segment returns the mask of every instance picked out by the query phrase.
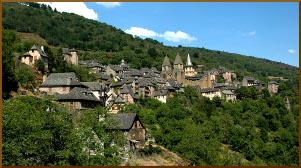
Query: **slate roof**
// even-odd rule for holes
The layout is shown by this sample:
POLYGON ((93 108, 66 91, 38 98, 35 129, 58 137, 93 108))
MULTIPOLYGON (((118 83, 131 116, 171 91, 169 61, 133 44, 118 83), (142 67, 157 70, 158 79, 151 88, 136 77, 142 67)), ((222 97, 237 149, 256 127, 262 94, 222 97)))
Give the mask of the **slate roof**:
POLYGON ((267 84, 272 84, 279 85, 277 82, 273 81, 272 81, 267 84))
POLYGON ((77 50, 73 48, 68 51, 72 52, 77 52, 77 50))
POLYGON ((114 119, 117 123, 118 124, 113 124, 111 127, 111 129, 116 129, 127 130, 131 129, 132 125, 133 126, 135 119, 138 119, 140 122, 143 128, 144 128, 144 127, 137 114, 133 113, 120 113, 112 115, 113 121, 114 119))
POLYGON ((143 76, 143 75, 139 70, 135 69, 131 69, 130 72, 130 76, 143 76))
POLYGON ((67 48, 62 48, 62 54, 66 54, 71 55, 70 50, 67 48))
POLYGON ((223 89, 225 90, 234 90, 238 89, 234 86, 228 86, 223 89))
POLYGON ((37 50, 41 56, 48 57, 47 55, 42 49, 40 45, 33 45, 30 50, 37 50))
POLYGON ((214 86, 215 88, 224 87, 229 86, 224 83, 215 83, 214 86))
POLYGON ((32 56, 28 53, 30 52, 25 52, 25 53, 21 55, 23 56, 32 56))
POLYGON ((160 74, 160 70, 159 72, 155 67, 151 67, 151 70, 155 73, 160 74))
POLYGON ((201 73, 200 75, 194 76, 185 76, 185 79, 192 80, 200 80, 202 77, 201 73))
POLYGON ((164 96, 168 95, 168 91, 166 90, 159 90, 154 92, 154 97, 159 96, 164 96))
POLYGON ((141 68, 140 72, 141 70, 141 73, 147 73, 151 72, 151 69, 147 68, 141 68))
POLYGON ((223 90, 222 93, 228 95, 234 95, 234 93, 228 90, 223 90))
POLYGON ((175 88, 179 88, 182 86, 173 78, 171 78, 166 81, 170 84, 169 85, 175 88))
POLYGON ((108 80, 112 78, 110 76, 103 73, 99 73, 98 75, 100 76, 97 78, 101 79, 108 80))
POLYGON ((139 79, 138 80, 138 86, 141 87, 153 86, 155 84, 153 84, 151 79, 149 78, 141 78, 139 79))
POLYGON ((95 101, 99 102, 99 101, 94 95, 92 92, 93 91, 87 90, 89 89, 76 87, 74 88, 67 94, 57 94, 55 95, 55 99, 59 101, 64 100, 80 100, 95 101))
POLYGON ((125 103, 120 96, 118 96, 114 103, 115 104, 124 104, 125 103))
POLYGON ((179 54, 178 52, 174 62, 174 65, 181 64, 179 65, 183 65, 183 63, 179 54))
POLYGON ((200 93, 204 93, 213 92, 217 92, 220 90, 217 88, 208 88, 204 89, 200 89, 200 93))
POLYGON ((47 78, 40 86, 40 87, 55 86, 83 86, 85 87, 82 83, 78 82, 76 76, 74 72, 71 72, 67 73, 51 73, 47 78), (69 82, 68 79, 71 79, 69 82))
POLYGON ((124 83, 123 79, 122 81, 118 81, 117 83, 113 84, 111 84, 111 88, 112 87, 122 86, 124 83))
POLYGON ((130 84, 134 82, 135 80, 135 78, 126 78, 122 81, 124 81, 124 84, 130 84))
POLYGON ((246 76, 243 78, 246 79, 248 81, 254 81, 256 80, 252 77, 246 76))
POLYGON ((137 99, 136 95, 135 94, 131 88, 132 87, 127 85, 123 87, 120 92, 122 94, 129 94, 133 97, 131 98, 137 99))
POLYGON ((79 64, 82 66, 89 68, 99 67, 100 68, 104 68, 104 67, 99 61, 92 59, 91 60, 79 61, 79 64))
POLYGON ((162 67, 163 66, 171 66, 171 64, 168 57, 166 56, 168 55, 166 55, 163 61, 162 67))
POLYGON ((113 65, 109 64, 108 67, 110 67, 112 70, 117 71, 122 71, 123 69, 123 68, 117 65, 113 65))
POLYGON ((94 90, 100 90, 101 91, 105 89, 105 85, 103 83, 97 82, 82 82, 82 84, 83 84, 89 88, 89 89, 94 90))
POLYGON ((165 84, 167 82, 162 78, 156 78, 154 79, 158 82, 157 83, 165 84))

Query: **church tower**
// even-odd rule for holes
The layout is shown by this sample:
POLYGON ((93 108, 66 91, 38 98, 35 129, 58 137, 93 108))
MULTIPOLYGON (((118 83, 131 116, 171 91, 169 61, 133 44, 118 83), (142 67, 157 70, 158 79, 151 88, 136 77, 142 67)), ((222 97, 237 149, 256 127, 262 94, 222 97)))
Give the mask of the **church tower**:
POLYGON ((162 67, 162 74, 163 78, 168 79, 172 77, 172 71, 171 64, 168 57, 166 56, 168 55, 166 55, 163 62, 162 67))
POLYGON ((194 69, 190 59, 190 55, 188 54, 186 63, 185 68, 185 76, 191 77, 196 75, 197 73, 194 69))
POLYGON ((71 60, 70 60, 72 64, 78 65, 78 59, 77 50, 73 48, 73 49, 70 50, 71 56, 71 60))
POLYGON ((182 84, 184 83, 185 78, 185 74, 183 66, 183 63, 179 54, 178 52, 174 62, 173 76, 177 81, 178 82, 182 84))

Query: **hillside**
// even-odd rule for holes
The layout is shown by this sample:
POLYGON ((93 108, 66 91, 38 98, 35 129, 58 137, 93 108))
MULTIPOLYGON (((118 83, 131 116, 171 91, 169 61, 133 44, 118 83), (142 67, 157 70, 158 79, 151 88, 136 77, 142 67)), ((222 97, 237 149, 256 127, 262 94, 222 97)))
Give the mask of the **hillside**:
MULTIPOLYGON (((180 46, 176 47, 169 47, 151 39, 143 39, 129 35, 118 29, 106 24, 84 18, 74 14, 60 13, 45 5, 40 5, 36 3, 27 3, 28 6, 15 3, 3 3, 3 27, 2 31, 3 53, 3 89, 3 129, 6 130, 3 136, 4 165, 129 165, 133 166, 142 165, 148 166, 177 165, 203 166, 214 165, 220 166, 231 165, 243 166, 250 165, 299 165, 299 140, 298 136, 299 106, 299 79, 298 68, 277 62, 228 52, 180 46), (77 112, 71 112, 67 104, 63 105, 50 94, 51 86, 47 92, 41 92, 37 91, 42 80, 42 75, 57 72, 61 73, 74 72, 79 82, 89 82, 97 80, 97 76, 91 73, 88 68, 72 64, 62 59, 63 47, 74 48, 78 49, 79 60, 97 59, 102 64, 119 64, 122 58, 129 63, 131 68, 157 67, 160 71, 164 55, 169 55, 172 63, 178 52, 181 56, 184 63, 189 52, 194 66, 199 65, 204 65, 204 70, 210 70, 221 66, 234 71, 238 79, 232 79, 240 82, 244 76, 251 76, 265 83, 275 79, 279 84, 277 93, 271 95, 268 89, 259 90, 254 87, 239 87, 233 92, 237 99, 229 101, 220 95, 210 98, 200 94, 202 87, 193 87, 189 84, 171 91, 164 102, 157 100, 156 96, 141 97, 151 90, 158 91, 158 85, 146 84, 152 87, 142 87, 144 82, 138 85, 133 86, 127 90, 139 88, 136 95, 129 95, 134 101, 118 109, 118 113, 135 113, 139 118, 137 125, 144 126, 148 134, 135 142, 146 141, 155 145, 137 149, 127 156, 126 150, 116 147, 125 143, 124 133, 120 132, 109 131, 105 125, 115 123, 111 121, 100 121, 100 116, 105 116, 114 110, 114 104, 101 107, 100 101, 94 100, 90 107, 95 107, 95 102, 99 103, 98 107, 87 110, 79 108, 77 112), (44 65, 33 67, 20 63, 20 56, 34 44, 44 45, 48 58, 48 66, 49 72, 45 72, 44 65), (12 96, 10 91, 15 91, 12 96)), ((116 81, 106 83, 109 87, 116 92, 116 99, 107 100, 115 103, 119 102, 122 88, 115 87, 116 81)), ((105 98, 111 93, 101 87, 98 92, 105 98)), ((142 78, 151 78, 146 74, 142 77, 136 77, 138 84, 142 78)), ((164 82, 164 86, 175 86, 168 82, 164 82)), ((87 104, 87 98, 82 98, 83 104, 87 104)), ((58 80, 68 79, 70 84, 70 78, 63 77, 58 80)), ((87 95, 87 91, 77 95, 87 95)), ((198 73, 203 73, 199 68, 198 73)), ((74 103, 72 98, 70 102, 74 103)))
MULTIPOLYGON (((25 33, 33 33, 39 36, 46 41, 48 45, 56 47, 64 47, 75 48, 79 50, 80 59, 84 60, 93 58, 104 64, 117 64, 123 59, 131 64, 131 68, 151 67, 153 66, 160 70, 164 56, 168 55, 172 62, 178 52, 185 62, 188 52, 192 57, 193 65, 204 65, 205 71, 220 66, 235 70, 240 81, 245 76, 252 76, 266 82, 268 76, 278 76, 278 77, 298 79, 299 68, 278 62, 259 58, 221 51, 210 50, 203 48, 181 47, 183 46, 173 47, 165 46, 160 42, 148 38, 144 39, 127 34, 121 30, 112 26, 92 20, 74 14, 64 13, 60 13, 46 7, 41 7, 33 5, 29 6, 13 3, 3 3, 3 28, 25 33)), ((32 41, 38 43, 44 43, 44 41, 38 41, 33 38, 32 41)))

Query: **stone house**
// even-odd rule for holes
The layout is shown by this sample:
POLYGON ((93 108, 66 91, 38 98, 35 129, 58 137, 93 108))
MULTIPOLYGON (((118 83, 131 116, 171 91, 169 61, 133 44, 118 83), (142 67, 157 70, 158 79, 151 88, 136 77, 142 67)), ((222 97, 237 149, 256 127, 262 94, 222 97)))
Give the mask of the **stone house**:
POLYGON ((229 83, 232 81, 231 75, 233 74, 229 71, 227 71, 222 74, 222 75, 226 82, 229 83))
POLYGON ((120 130, 123 132, 126 137, 127 142, 127 148, 130 148, 130 150, 134 150, 138 148, 140 148, 144 146, 146 137, 145 136, 146 132, 145 128, 142 123, 140 119, 137 114, 133 113, 118 113, 120 114, 116 114, 112 115, 112 125, 107 129, 110 130, 115 129, 120 130))
POLYGON ((123 68, 117 65, 113 65, 109 64, 106 68, 105 74, 111 76, 111 75, 115 78, 116 75, 118 74, 122 74, 123 72, 123 68))
POLYGON ((73 48, 74 49, 62 48, 62 55, 64 60, 71 63, 75 65, 78 65, 78 59, 77 50, 73 48))
POLYGON ((50 95, 53 95, 54 93, 65 94, 69 93, 74 87, 81 87, 86 88, 88 87, 79 82, 74 72, 70 72, 68 73, 51 73, 46 79, 39 87, 39 90, 45 92, 50 95))
POLYGON ((131 87, 132 86, 125 85, 121 88, 120 89, 120 95, 123 101, 128 104, 134 104, 136 102, 137 98, 137 97, 134 93, 131 87))
POLYGON ((169 95, 168 90, 164 89, 161 89, 154 92, 154 98, 158 100, 163 103, 166 103, 168 96, 169 95))
POLYGON ((213 98, 213 97, 217 96, 221 98, 221 93, 220 89, 216 88, 207 88, 205 89, 200 89, 200 92, 201 96, 208 97, 211 101, 213 98))
POLYGON ((101 72, 104 70, 104 66, 98 61, 91 59, 93 60, 79 61, 79 65, 81 65, 81 66, 89 69, 90 70, 89 72, 90 74, 94 73, 93 74, 101 72))
POLYGON ((82 82, 82 84, 88 87, 92 92, 96 98, 100 101, 103 106, 105 106, 106 93, 106 89, 107 89, 105 85, 103 83, 97 82, 82 82))
POLYGON ((69 93, 65 94, 55 94, 55 100, 64 104, 70 107, 71 107, 72 110, 80 110, 85 109, 94 108, 98 105, 100 105, 100 101, 95 97, 91 90, 86 89, 88 88, 84 88, 74 87, 69 93))
POLYGON ((251 77, 245 76, 242 81, 242 86, 254 86, 255 84, 255 79, 251 77))
POLYGON ((236 95, 232 92, 229 90, 225 90, 221 91, 222 93, 222 98, 226 100, 228 103, 228 101, 232 101, 232 102, 236 101, 236 95))
POLYGON ((113 103, 109 104, 109 113, 116 114, 122 109, 125 104, 125 103, 120 96, 118 96, 113 103))
POLYGON ((48 57, 46 53, 44 51, 44 47, 39 45, 34 45, 30 48, 29 52, 27 52, 23 54, 22 55, 21 62, 25 63, 26 64, 32 66, 34 66, 35 62, 39 59, 41 59, 44 63, 46 68, 48 68, 48 57))

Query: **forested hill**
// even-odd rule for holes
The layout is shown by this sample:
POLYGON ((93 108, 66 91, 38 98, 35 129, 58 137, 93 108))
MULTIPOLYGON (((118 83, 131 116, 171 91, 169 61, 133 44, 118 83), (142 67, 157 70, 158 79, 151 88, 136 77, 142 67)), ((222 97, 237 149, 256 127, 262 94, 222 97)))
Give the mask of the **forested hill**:
POLYGON ((172 62, 178 52, 181 56, 184 62, 188 53, 192 56, 193 65, 204 65, 206 70, 222 66, 235 71, 240 81, 246 75, 252 76, 266 82, 268 76, 277 76, 285 78, 293 79, 298 81, 298 76, 299 68, 278 62, 247 56, 220 51, 209 50, 204 48, 200 48, 184 47, 180 46, 176 47, 168 47, 157 41, 149 38, 143 39, 127 34, 121 30, 112 26, 74 14, 58 12, 48 6, 35 3, 29 3, 25 6, 18 3, 3 3, 3 28, 14 30, 18 32, 34 33, 45 39, 49 46, 75 48, 79 50, 80 59, 89 59, 93 58, 105 64, 111 63, 114 64, 119 64, 122 59, 131 64, 132 68, 150 67, 154 66, 160 70, 164 55, 168 55, 172 62))

